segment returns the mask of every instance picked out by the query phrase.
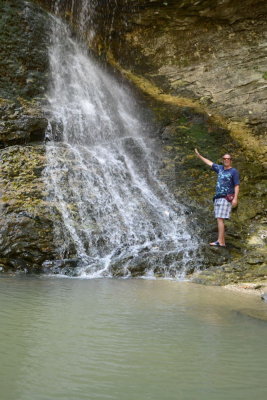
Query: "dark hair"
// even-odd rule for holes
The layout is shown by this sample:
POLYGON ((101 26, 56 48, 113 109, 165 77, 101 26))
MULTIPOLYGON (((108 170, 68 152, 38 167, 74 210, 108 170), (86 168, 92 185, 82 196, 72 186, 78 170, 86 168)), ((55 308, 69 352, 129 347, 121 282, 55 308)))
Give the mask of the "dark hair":
POLYGON ((222 157, 224 159, 226 155, 230 157, 228 158, 232 160, 232 156, 228 153, 225 153, 222 157))

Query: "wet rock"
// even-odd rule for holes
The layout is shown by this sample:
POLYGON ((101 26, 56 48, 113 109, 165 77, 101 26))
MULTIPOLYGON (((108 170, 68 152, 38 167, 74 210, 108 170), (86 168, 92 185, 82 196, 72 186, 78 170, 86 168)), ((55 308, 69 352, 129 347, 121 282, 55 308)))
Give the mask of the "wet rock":
POLYGON ((263 263, 264 261, 264 259, 262 258, 257 257, 255 258, 251 257, 247 259, 247 263, 251 265, 258 265, 263 263))
POLYGON ((42 261, 55 258, 55 247, 53 231, 53 223, 56 217, 52 207, 46 200, 44 195, 45 191, 45 184, 42 176, 40 173, 45 167, 46 163, 45 154, 45 149, 43 145, 37 145, 35 146, 11 146, 0 151, 0 206, 1 210, 0 219, 0 254, 1 262, 4 266, 5 270, 25 270, 29 272, 40 271, 42 261))
POLYGON ((47 273, 58 274, 71 276, 75 276, 76 274, 75 269, 80 265, 81 261, 80 259, 76 258, 74 259, 68 259, 54 260, 44 261, 42 264, 42 272, 47 273))
POLYGON ((7 0, 0 3, 0 51, 1 55, 0 66, 0 115, 1 119, 0 128, 0 147, 4 147, 8 145, 21 144, 44 140, 47 124, 47 120, 40 106, 45 103, 44 96, 48 82, 48 46, 50 29, 51 25, 49 16, 37 6, 32 3, 19 0, 7 0))
POLYGON ((44 115, 39 105, 35 101, 31 101, 20 100, 15 103, 5 99, 0 99, 0 116, 3 118, 0 126, 0 147, 6 147, 7 145, 24 144, 31 142, 44 142, 46 130, 48 124, 47 119, 44 115))
POLYGON ((47 44, 50 30, 49 16, 38 7, 30 2, 26 2, 22 0, 6 0, 0 3, 0 50, 1 54, 0 69, 0 97, 10 99, 15 99, 20 96, 29 100, 34 97, 43 96, 47 83, 47 77, 46 73, 48 69, 47 44))
POLYGON ((45 200, 46 193, 42 174, 46 164, 45 155, 45 149, 43 145, 21 146, 30 143, 43 143, 47 126, 47 120, 42 110, 44 102, 43 96, 47 86, 48 56, 48 44, 50 31, 50 16, 33 3, 20 0, 7 0, 0 3, 0 50, 1 54, 0 69, 0 148, 0 215, 0 252, 1 264, 4 271, 37 272, 41 270, 41 265, 44 260, 55 257, 55 248, 53 242, 53 220, 56 214, 52 211, 53 207, 45 200))
POLYGON ((142 257, 125 256, 114 260, 114 261, 110 266, 109 271, 112 276, 117 277, 127 277, 129 276, 134 277, 143 276, 148 265, 146 260, 142 257))
POLYGON ((265 302, 267 303, 267 291, 265 294, 264 292, 261 296, 261 299, 265 302))
POLYGON ((253 267, 247 261, 247 257, 243 256, 237 260, 233 259, 230 263, 218 265, 211 266, 205 270, 192 275, 193 282, 204 284, 213 285, 227 285, 236 283, 241 282, 251 282, 250 285, 252 285, 255 281, 256 287, 259 281, 266 279, 267 275, 267 265, 263 263, 258 264, 254 264, 253 267))

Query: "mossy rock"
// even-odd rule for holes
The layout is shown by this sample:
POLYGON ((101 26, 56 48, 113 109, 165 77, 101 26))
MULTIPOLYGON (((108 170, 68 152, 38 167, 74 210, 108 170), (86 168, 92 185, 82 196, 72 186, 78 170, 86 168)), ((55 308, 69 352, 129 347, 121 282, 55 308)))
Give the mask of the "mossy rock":
POLYGON ((1 211, 0 222, 0 253, 1 263, 5 265, 5 270, 15 270, 40 271, 42 262, 55 257, 57 244, 54 242, 53 227, 54 221, 58 216, 53 206, 46 199, 46 189, 42 171, 46 167, 45 147, 41 145, 34 146, 12 146, 0 151, 0 207, 1 211))

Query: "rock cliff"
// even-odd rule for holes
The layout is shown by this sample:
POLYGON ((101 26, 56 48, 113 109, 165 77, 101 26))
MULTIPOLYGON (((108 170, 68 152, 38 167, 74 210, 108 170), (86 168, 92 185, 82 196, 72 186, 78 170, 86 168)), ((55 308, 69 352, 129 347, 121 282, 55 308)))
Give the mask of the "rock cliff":
MULTIPOLYGON (((214 282, 220 284, 242 280, 262 279, 267 276, 267 269, 264 259, 266 255, 266 218, 264 214, 266 187, 264 180, 266 164, 266 134, 267 64, 266 27, 267 5, 265 1, 255 0, 205 0, 199 1, 117 0, 71 1, 65 0, 57 4, 57 11, 72 25, 73 29, 96 54, 107 61, 144 93, 143 102, 153 110, 159 134, 162 140, 164 152, 161 174, 180 200, 190 205, 192 213, 199 218, 200 233, 213 240, 215 226, 211 215, 213 183, 209 182, 210 174, 193 155, 195 145, 209 158, 217 162, 222 152, 232 152, 235 156, 235 166, 240 170, 242 178, 240 204, 227 231, 229 249, 222 253, 220 249, 206 249, 206 265, 215 266, 196 280, 203 282, 214 282)), ((0 141, 3 147, 12 145, 12 148, 2 150, 4 163, 12 166, 14 151, 24 149, 29 156, 23 161, 36 172, 35 162, 29 165, 30 154, 40 161, 40 170, 43 165, 42 142, 47 122, 41 106, 43 93, 47 84, 47 44, 49 29, 49 18, 34 3, 29 3, 25 13, 25 1, 6 0, 3 4, 1 42, 5 56, 0 68, 3 77, 1 100, 3 121, 1 127, 0 141), (28 146, 20 147, 23 142, 28 146)), ((51 243, 53 210, 46 202, 39 173, 28 182, 20 180, 24 167, 17 169, 17 178, 11 177, 10 172, 3 170, 0 188, 2 192, 8 189, 2 203, 6 224, 11 215, 15 224, 19 216, 28 217, 24 199, 16 210, 13 204, 19 201, 14 182, 20 181, 33 205, 31 223, 36 231, 31 256, 33 260, 36 237, 40 241, 38 262, 55 257, 55 250, 44 243, 36 230, 37 224, 35 217, 44 218, 44 229, 47 233, 47 241, 51 243)), ((7 233, 10 242, 5 237, 8 228, 3 228, 0 248, 2 260, 17 259, 24 251, 11 253, 11 243, 19 243, 20 234, 7 233)), ((47 0, 37 0, 46 8, 55 12, 55 3, 47 0)), ((25 266, 30 270, 35 268, 32 260, 25 266)), ((11 265, 10 261, 2 261, 3 265, 11 265)), ((16 231, 23 231, 23 224, 16 231)))
POLYGON ((44 138, 47 125, 47 120, 42 109, 44 102, 44 95, 47 85, 48 68, 47 45, 49 38, 49 19, 47 14, 34 4, 19 0, 7 0, 0 3, 0 51, 1 55, 0 66, 0 113, 1 117, 0 130, 0 264, 0 270, 31 271, 40 271, 42 262, 48 258, 53 258, 55 253, 53 243, 53 213, 46 199, 46 194, 42 176, 42 172, 46 164, 44 138))
MULTIPOLYGON (((261 0, 237 0, 233 2, 229 0, 176 1, 142 0, 109 0, 88 2, 84 0, 78 0, 74 2, 62 1, 58 7, 58 12, 70 22, 76 31, 99 55, 103 55, 146 93, 167 102, 163 95, 169 95, 168 101, 179 105, 183 104, 208 114, 211 119, 228 130, 232 136, 236 140, 249 152, 257 152, 259 158, 264 162, 266 154, 266 132, 267 126, 265 114, 267 98, 267 66, 266 27, 267 3, 261 0)), ((38 1, 53 10, 55 2, 38 1)))

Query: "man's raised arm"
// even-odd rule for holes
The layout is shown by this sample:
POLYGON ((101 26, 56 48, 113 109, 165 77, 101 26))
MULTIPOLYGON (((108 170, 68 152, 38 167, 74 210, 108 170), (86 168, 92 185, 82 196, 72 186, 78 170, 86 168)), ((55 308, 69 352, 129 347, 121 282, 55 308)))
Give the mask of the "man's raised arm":
POLYGON ((198 158, 199 158, 206 164, 211 167, 213 163, 213 162, 205 158, 201 155, 199 153, 197 149, 195 149, 195 152, 198 158))

